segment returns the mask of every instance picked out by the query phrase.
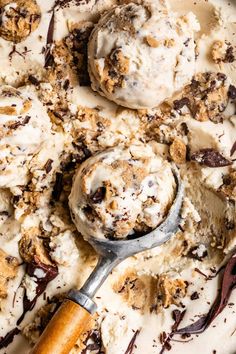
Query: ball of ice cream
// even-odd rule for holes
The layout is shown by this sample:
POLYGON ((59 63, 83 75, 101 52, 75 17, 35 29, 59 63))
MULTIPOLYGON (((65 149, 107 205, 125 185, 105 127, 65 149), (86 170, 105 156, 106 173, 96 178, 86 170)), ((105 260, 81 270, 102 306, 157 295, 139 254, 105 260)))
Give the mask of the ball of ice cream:
POLYGON ((176 186, 175 181, 170 164, 159 156, 155 154, 151 146, 140 143, 125 149, 117 147, 98 154, 86 160, 80 167, 75 176, 71 193, 69 199, 69 203, 73 220, 79 230, 85 238, 91 237, 116 239, 130 237, 144 234, 157 227, 164 219, 174 198, 176 186))
POLYGON ((89 71, 93 89, 117 104, 134 109, 155 107, 189 82, 194 74, 195 66, 195 55, 194 32, 199 30, 199 25, 193 13, 178 17, 178 15, 167 10, 154 5, 150 1, 144 5, 132 3, 116 7, 104 15, 95 27, 91 35, 88 48, 89 66, 89 71))
POLYGON ((16 43, 23 41, 27 37, 38 27, 41 17, 41 12, 39 7, 35 0, 0 0, 0 36, 6 40, 16 43))
POLYGON ((45 109, 33 92, 29 92, 27 88, 18 89, 8 86, 3 86, 0 90, 0 187, 10 187, 18 185, 22 185, 27 182, 28 170, 28 165, 34 154, 38 152, 43 142, 50 138, 50 131, 51 125, 50 120, 45 109))

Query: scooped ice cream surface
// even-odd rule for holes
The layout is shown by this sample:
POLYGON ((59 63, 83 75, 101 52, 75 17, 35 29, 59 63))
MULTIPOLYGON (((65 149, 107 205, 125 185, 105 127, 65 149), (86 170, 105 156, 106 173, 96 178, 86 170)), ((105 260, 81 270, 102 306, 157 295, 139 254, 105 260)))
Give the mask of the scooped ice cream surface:
POLYGON ((89 69, 93 89, 109 99, 120 105, 134 109, 155 107, 190 81, 194 73, 195 67, 195 55, 194 32, 201 28, 192 12, 180 17, 164 8, 160 8, 158 0, 156 3, 148 2, 141 5, 132 3, 116 7, 103 16, 92 32, 89 44, 89 69))
POLYGON ((129 237, 137 233, 138 235, 143 234, 158 226, 165 216, 173 200, 175 192, 175 180, 169 163, 156 154, 149 145, 139 144, 141 145, 133 145, 127 149, 117 148, 112 149, 94 156, 83 163, 76 174, 70 197, 70 206, 73 219, 78 229, 86 239, 91 236, 99 238, 110 238, 114 239, 129 237))

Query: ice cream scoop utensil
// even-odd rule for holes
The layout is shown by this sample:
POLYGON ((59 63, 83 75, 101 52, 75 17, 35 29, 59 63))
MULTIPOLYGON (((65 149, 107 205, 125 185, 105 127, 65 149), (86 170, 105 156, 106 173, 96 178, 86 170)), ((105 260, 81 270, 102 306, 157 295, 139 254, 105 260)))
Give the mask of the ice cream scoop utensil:
POLYGON ((91 237, 88 241, 100 256, 97 265, 81 289, 74 289, 69 292, 67 298, 60 307, 44 331, 38 342, 30 354, 67 354, 73 348, 81 334, 86 330, 94 312, 96 311, 96 305, 93 298, 96 293, 115 266, 128 257, 149 249, 159 246, 168 241, 172 235, 176 233, 181 219, 180 212, 184 194, 184 187, 178 172, 175 168, 173 171, 175 177, 177 188, 176 196, 174 201, 165 220, 153 231, 143 236, 131 239, 119 240, 107 240, 91 237))

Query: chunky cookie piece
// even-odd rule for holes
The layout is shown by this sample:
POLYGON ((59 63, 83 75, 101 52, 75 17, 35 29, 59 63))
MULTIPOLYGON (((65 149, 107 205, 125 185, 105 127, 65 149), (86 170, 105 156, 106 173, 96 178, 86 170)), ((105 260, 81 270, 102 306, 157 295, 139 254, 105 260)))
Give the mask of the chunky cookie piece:
POLYGON ((212 59, 216 64, 225 63, 231 63, 235 61, 235 51, 233 46, 229 43, 231 42, 218 40, 214 42, 211 49, 211 53, 212 59))
POLYGON ((26 38, 38 27, 41 17, 41 12, 39 7, 35 0, 14 0, 16 1, 9 0, 0 0, 0 36, 6 40, 16 43, 23 41, 26 38))
POLYGON ((155 308, 156 300, 155 302, 156 294, 156 280, 153 276, 145 275, 139 276, 136 272, 131 270, 121 276, 118 280, 113 286, 113 290, 122 297, 122 298, 127 304, 130 307, 134 310, 138 310, 143 313, 151 309, 155 308))
POLYGON ((6 298, 7 296, 7 282, 11 279, 15 278, 16 274, 17 274, 18 260, 14 257, 11 256, 6 253, 1 249, 0 250, 0 298, 6 298))
POLYGON ((174 304, 178 306, 180 303, 181 299, 185 297, 186 296, 188 283, 182 279, 173 279, 169 278, 166 274, 162 274, 158 277, 157 288, 158 295, 157 297, 158 307, 160 306, 166 308, 167 308, 171 305, 174 304))
POLYGON ((226 110, 231 94, 230 89, 232 92, 235 88, 231 85, 229 85, 229 81, 224 73, 204 72, 206 73, 197 73, 192 80, 191 84, 186 86, 185 90, 181 93, 181 97, 180 97, 173 102, 173 107, 176 111, 182 115, 187 108, 191 113, 192 117, 201 122, 210 120, 216 123, 221 123, 224 119, 224 111, 226 110))
POLYGON ((35 228, 30 228, 27 233, 26 231, 23 235, 20 241, 19 242, 19 251, 21 256, 25 263, 29 263, 33 262, 35 255, 43 264, 50 265, 52 264, 50 259, 44 246, 42 240, 40 240, 37 236, 37 229, 35 228))

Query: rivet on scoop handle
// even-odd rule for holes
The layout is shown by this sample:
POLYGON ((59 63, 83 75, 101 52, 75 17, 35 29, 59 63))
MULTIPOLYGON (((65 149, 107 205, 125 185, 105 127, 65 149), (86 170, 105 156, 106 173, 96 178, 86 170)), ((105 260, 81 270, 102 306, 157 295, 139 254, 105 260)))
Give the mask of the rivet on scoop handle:
POLYGON ((65 300, 60 307, 44 331, 36 345, 30 353, 31 354, 68 354, 74 346, 81 335, 83 333, 88 329, 92 316, 90 313, 78 304, 70 300, 65 300))

